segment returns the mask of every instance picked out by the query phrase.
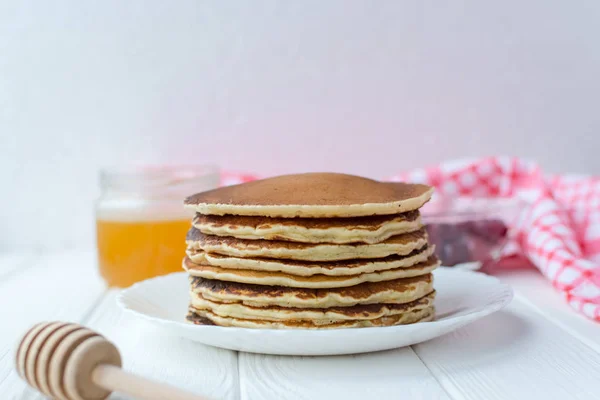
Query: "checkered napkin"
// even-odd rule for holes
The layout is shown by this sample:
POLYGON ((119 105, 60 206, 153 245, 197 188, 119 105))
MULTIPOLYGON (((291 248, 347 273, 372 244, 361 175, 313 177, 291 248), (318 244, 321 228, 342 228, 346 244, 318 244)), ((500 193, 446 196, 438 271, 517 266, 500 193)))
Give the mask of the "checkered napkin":
MULTIPOLYGON (((517 197, 529 204, 510 228, 510 240, 504 252, 505 256, 521 255, 529 259, 564 296, 571 306, 588 317, 600 322, 600 177, 561 175, 545 175, 536 164, 521 159, 504 157, 491 157, 480 159, 455 161, 428 168, 415 170, 393 176, 388 180, 424 183, 434 186, 438 194, 485 197, 517 197)), ((258 177, 253 175, 225 173, 222 177, 222 184, 226 185, 250 181, 258 177)))

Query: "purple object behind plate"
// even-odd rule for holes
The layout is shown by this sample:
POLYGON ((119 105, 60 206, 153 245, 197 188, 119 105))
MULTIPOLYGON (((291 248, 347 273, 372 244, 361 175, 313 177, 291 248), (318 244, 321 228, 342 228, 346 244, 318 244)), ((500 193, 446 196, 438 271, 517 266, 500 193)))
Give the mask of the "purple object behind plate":
POLYGON ((444 266, 457 266, 472 269, 479 269, 485 263, 497 259, 508 238, 508 226, 514 222, 522 205, 520 200, 509 198, 502 199, 492 198, 474 198, 437 196, 422 208, 422 217, 430 237, 430 242, 436 245, 436 253, 444 266))

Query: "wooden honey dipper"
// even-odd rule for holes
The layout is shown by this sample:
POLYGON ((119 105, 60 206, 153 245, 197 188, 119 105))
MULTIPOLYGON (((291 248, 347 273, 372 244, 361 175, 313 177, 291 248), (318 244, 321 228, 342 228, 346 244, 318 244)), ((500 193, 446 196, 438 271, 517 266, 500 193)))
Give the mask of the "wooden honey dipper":
POLYGON ((199 400, 201 397, 165 384, 157 383, 123 371, 120 353, 115 346, 101 335, 78 324, 62 322, 45 322, 33 326, 20 340, 16 353, 16 369, 20 376, 33 387, 49 397, 64 400, 98 400, 107 398, 112 391, 118 391, 139 399, 152 400, 199 400))

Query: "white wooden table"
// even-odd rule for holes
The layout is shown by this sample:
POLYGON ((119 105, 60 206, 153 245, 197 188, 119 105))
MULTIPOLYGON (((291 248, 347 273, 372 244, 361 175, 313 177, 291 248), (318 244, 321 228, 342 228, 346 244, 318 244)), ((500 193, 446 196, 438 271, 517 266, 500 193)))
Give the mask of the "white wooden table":
POLYGON ((62 320, 77 321, 101 332, 118 345, 123 355, 126 369, 151 378, 166 381, 214 399, 381 399, 393 398, 414 399, 531 399, 538 396, 544 399, 600 399, 600 325, 585 319, 573 312, 534 269, 508 270, 497 276, 515 287, 518 295, 508 308, 451 334, 412 347, 362 355, 327 357, 286 357, 248 354, 219 349, 165 336, 152 327, 123 316, 115 304, 115 291, 107 290, 97 274, 94 254, 90 252, 71 253, 40 255, 33 254, 0 255, 0 399, 40 399, 39 395, 26 387, 13 369, 13 347, 19 335, 31 325, 41 320, 62 320))

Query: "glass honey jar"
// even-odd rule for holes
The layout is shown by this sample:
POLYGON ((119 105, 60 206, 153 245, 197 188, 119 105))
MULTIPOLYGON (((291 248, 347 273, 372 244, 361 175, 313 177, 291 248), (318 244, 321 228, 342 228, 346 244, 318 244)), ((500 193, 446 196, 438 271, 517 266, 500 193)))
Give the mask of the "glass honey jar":
POLYGON ((100 172, 101 195, 96 204, 96 226, 98 262, 100 274, 110 287, 126 287, 141 280, 182 270, 181 264, 185 251, 185 241, 186 233, 190 227, 193 213, 183 208, 183 199, 192 194, 217 187, 219 182, 219 172, 214 166, 171 166, 159 167, 120 169, 107 169, 100 172))

